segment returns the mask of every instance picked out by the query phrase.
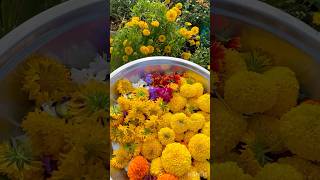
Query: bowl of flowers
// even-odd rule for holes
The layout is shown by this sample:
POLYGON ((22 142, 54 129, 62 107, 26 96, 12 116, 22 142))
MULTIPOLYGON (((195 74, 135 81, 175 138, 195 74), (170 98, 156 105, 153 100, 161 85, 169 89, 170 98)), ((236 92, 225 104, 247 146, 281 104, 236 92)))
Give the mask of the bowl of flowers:
POLYGON ((111 177, 114 179, 126 179, 130 178, 145 179, 176 179, 201 178, 210 179, 210 76, 209 71, 198 65, 186 60, 171 57, 155 56, 136 60, 124 65, 111 73, 110 84, 111 99, 110 116, 110 135, 112 144, 111 165, 111 177))
POLYGON ((213 150, 214 158, 212 167, 214 172, 213 179, 232 179, 236 178, 245 179, 284 179, 318 179, 320 171, 319 160, 320 141, 319 130, 319 115, 320 109, 319 102, 320 82, 318 78, 320 74, 319 47, 320 38, 318 32, 295 18, 268 5, 258 1, 244 0, 240 1, 230 0, 217 0, 214 8, 215 35, 212 49, 214 62, 212 75, 215 83, 213 87, 214 94, 212 99, 213 107, 212 113, 214 118, 212 127, 215 134, 213 138, 213 150))
POLYGON ((50 9, 25 22, 5 36, 0 41, 0 107, 0 179, 38 179, 108 179, 109 169, 107 165, 108 141, 105 137, 108 132, 106 122, 109 101, 108 64, 104 55, 106 42, 105 31, 105 25, 107 21, 107 11, 105 1, 101 0, 71 0, 50 9))

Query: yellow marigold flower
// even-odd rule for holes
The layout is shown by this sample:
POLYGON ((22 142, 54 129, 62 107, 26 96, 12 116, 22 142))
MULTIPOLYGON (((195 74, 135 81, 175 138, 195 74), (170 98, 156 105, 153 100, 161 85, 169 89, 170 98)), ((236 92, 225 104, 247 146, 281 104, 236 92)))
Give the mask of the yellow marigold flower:
POLYGON ((179 89, 179 85, 175 83, 170 83, 169 86, 173 91, 178 91, 179 89))
POLYGON ((141 45, 140 50, 141 53, 146 55, 149 54, 149 48, 146 46, 142 46, 141 45))
POLYGON ((126 55, 125 54, 122 58, 123 61, 126 62, 128 61, 128 56, 126 55))
POLYGON ((54 117, 45 112, 36 109, 35 113, 30 111, 22 122, 22 127, 26 134, 30 138, 31 146, 35 149, 37 153, 47 153, 54 156, 55 158, 59 157, 61 151, 65 147, 66 143, 67 131, 68 131, 67 126, 64 121, 65 120, 55 117, 54 117))
POLYGON ((190 116, 189 120, 190 130, 196 132, 203 127, 203 126, 205 122, 205 118, 202 114, 198 113, 194 113, 190 116))
POLYGON ((155 27, 159 27, 160 23, 157 21, 153 21, 152 20, 151 25, 155 27))
POLYGON ((277 100, 279 91, 277 83, 264 74, 257 73, 252 71, 239 71, 233 75, 225 81, 224 92, 224 99, 229 106, 235 111, 244 114, 262 113, 272 108, 275 104, 277 100))
POLYGON ((192 88, 195 89, 196 93, 195 97, 199 97, 199 96, 203 95, 204 89, 202 84, 197 82, 193 84, 192 83, 192 88))
POLYGON ((200 175, 194 167, 192 167, 187 173, 183 175, 180 179, 187 180, 200 180, 200 175))
POLYGON ((149 92, 146 88, 140 87, 142 88, 135 88, 133 91, 135 99, 136 98, 142 100, 148 100, 149 98, 149 92))
POLYGON ((177 15, 180 16, 181 14, 181 9, 180 11, 177 7, 173 7, 172 10, 176 11, 177 15))
POLYGON ((126 55, 131 55, 133 52, 133 48, 130 46, 126 47, 125 46, 125 51, 126 55))
POLYGON ((284 164, 274 163, 270 163, 266 165, 258 172, 258 173, 255 178, 261 180, 282 180, 286 179, 295 180, 303 180, 303 178, 302 174, 295 169, 295 168, 290 165, 284 164))
POLYGON ((113 51, 113 47, 110 47, 110 53, 111 55, 113 51))
POLYGON ((186 31, 185 36, 185 38, 190 39, 191 39, 193 35, 194 35, 192 31, 186 31))
POLYGON ((172 98, 168 104, 169 107, 172 112, 179 112, 183 110, 186 105, 187 101, 184 97, 177 93, 175 93, 172 98))
POLYGON ((113 38, 110 38, 110 44, 114 43, 113 42, 113 38))
POLYGON ((145 141, 142 146, 142 152, 141 152, 144 157, 149 160, 151 160, 161 156, 162 150, 162 146, 160 142, 156 139, 151 139, 146 141, 145 141))
POLYGON ((119 105, 121 110, 124 111, 125 111, 129 110, 130 106, 130 100, 125 97, 121 96, 117 99, 118 106, 119 105))
POLYGON ((158 117, 154 115, 153 115, 149 117, 149 120, 145 121, 145 127, 151 129, 155 129, 157 124, 156 124, 158 117))
POLYGON ((201 130, 201 133, 207 135, 209 138, 210 136, 210 121, 206 122, 205 121, 204 125, 201 130))
POLYGON ((185 22, 186 27, 187 26, 191 26, 193 24, 189 22, 185 22))
POLYGON ((26 62, 22 76, 23 78, 22 83, 23 85, 22 90, 28 93, 29 100, 34 100, 37 104, 41 104, 45 102, 52 101, 59 101, 62 97, 70 95, 72 91, 71 79, 69 70, 63 65, 59 63, 54 59, 52 59, 42 56, 32 56, 28 58, 27 57, 26 62))
POLYGON ((183 27, 184 28, 180 28, 179 31, 179 32, 182 36, 186 36, 186 34, 188 30, 187 29, 183 27))
POLYGON ((320 150, 319 142, 320 138, 320 126, 319 122, 320 112, 320 105, 312 104, 307 104, 303 103, 293 108, 288 112, 282 116, 279 122, 280 131, 282 135, 285 144, 288 149, 295 154, 302 158, 313 161, 320 161, 320 154, 318 153, 320 150))
POLYGON ((161 144, 166 145, 174 142, 175 138, 175 132, 171 129, 167 127, 163 128, 161 128, 158 133, 158 137, 161 143, 161 144))
POLYGON ((131 92, 133 89, 131 82, 127 79, 122 79, 123 80, 119 80, 117 83, 116 87, 117 91, 121 94, 125 94, 131 92))
POLYGON ((172 1, 170 0, 165 0, 164 3, 164 4, 168 4, 172 1))
POLYGON ((263 73, 275 82, 278 87, 279 92, 277 96, 277 100, 274 106, 269 110, 265 113, 273 116, 280 117, 291 109, 297 105, 297 101, 299 94, 299 83, 294 72, 289 68, 287 67, 276 66, 263 73))
POLYGON ((207 136, 203 134, 195 134, 190 140, 188 144, 188 148, 193 158, 198 161, 204 161, 210 158, 210 138, 207 136))
POLYGON ((210 163, 207 161, 193 161, 192 166, 193 164, 193 166, 199 174, 202 177, 209 180, 210 178, 210 163))
POLYGON ((201 41, 196 41, 196 46, 199 47, 201 43, 199 42, 201 41))
POLYGON ((209 113, 210 113, 210 96, 209 94, 205 94, 201 96, 197 99, 197 101, 198 107, 203 111, 209 113))
POLYGON ((140 17, 134 16, 133 18, 132 16, 132 21, 140 21, 140 17))
MULTIPOLYGON (((187 102, 185 110, 187 110, 185 111, 189 113, 186 115, 190 116, 195 111, 199 110, 197 103, 197 98, 189 98, 187 102)), ((202 112, 201 114, 203 115, 202 112)))
POLYGON ((171 127, 174 131, 175 133, 180 134, 178 133, 183 133, 188 130, 189 127, 188 118, 184 113, 178 113, 174 114, 173 118, 170 123, 171 127))
MULTIPOLYGON (((53 171, 52 176, 49 178, 57 180, 60 179, 65 179, 63 178, 68 177, 71 179, 75 179, 79 178, 79 172, 81 172, 81 170, 84 170, 83 165, 85 162, 84 155, 85 157, 85 152, 84 148, 76 147, 78 148, 74 148, 66 154, 63 155, 63 161, 60 161, 59 165, 59 169, 62 169, 62 171, 53 171)), ((30 179, 35 179, 34 177, 30 179)))
POLYGON ((132 21, 130 21, 126 23, 126 26, 131 27, 135 25, 132 21))
POLYGON ((158 39, 160 43, 161 42, 165 42, 166 38, 166 36, 164 35, 160 35, 158 39))
POLYGON ((195 97, 197 95, 197 91, 196 90, 193 86, 194 85, 188 84, 183 84, 180 88, 180 94, 184 97, 188 98, 195 97))
POLYGON ((198 134, 196 132, 188 130, 188 132, 187 130, 184 134, 184 139, 183 140, 184 144, 188 144, 191 138, 196 134, 198 134))
MULTIPOLYGON (((203 111, 199 111, 196 113, 202 113, 200 114, 204 115, 206 121, 210 121, 210 113, 208 113, 203 111)), ((197 104, 197 99, 196 102, 197 104)))
POLYGON ((199 32, 199 28, 196 26, 195 26, 191 28, 191 31, 193 35, 197 35, 199 32))
POLYGON ((165 46, 164 51, 164 52, 168 54, 171 53, 171 47, 172 46, 169 45, 165 46))
POLYGON ((179 85, 187 84, 187 79, 185 77, 181 77, 179 83, 179 85))
POLYGON ((170 126, 170 122, 173 116, 173 114, 169 112, 167 113, 166 113, 163 115, 162 116, 159 120, 158 123, 160 128, 168 127, 170 126))
POLYGON ((159 116, 163 114, 163 110, 165 110, 161 108, 166 108, 161 106, 164 106, 163 103, 164 102, 159 99, 158 100, 154 102, 155 101, 149 101, 148 106, 148 110, 146 114, 150 116, 151 115, 155 115, 159 116))
POLYGON ((169 173, 177 176, 181 176, 188 172, 188 171, 191 167, 191 157, 190 153, 187 148, 183 145, 179 143, 171 143, 166 146, 162 153, 161 160, 165 171, 169 173))
POLYGON ((191 55, 191 53, 189 52, 183 52, 181 56, 183 59, 188 60, 190 59, 191 55))
POLYGON ((4 142, 0 144, 0 174, 6 176, 10 179, 14 180, 27 179, 42 179, 44 178, 44 174, 42 166, 42 163, 39 161, 33 161, 32 154, 30 152, 31 149, 27 149, 24 147, 26 147, 24 143, 20 144, 20 143, 15 146, 11 145, 12 144, 8 142, 4 142))
POLYGON ((178 15, 176 11, 171 9, 167 11, 166 16, 166 17, 169 22, 173 22, 177 20, 176 19, 178 15))
POLYGON ((152 54, 154 51, 154 47, 151 45, 149 45, 147 46, 149 54, 152 54))
POLYGON ((144 30, 142 32, 144 36, 149 36, 151 34, 150 30, 146 29, 142 29, 144 30))
POLYGON ((141 29, 148 29, 148 23, 144 21, 139 21, 138 24, 141 29))
POLYGON ((178 3, 174 6, 177 7, 178 9, 182 9, 183 6, 182 3, 178 3))
POLYGON ((160 157, 153 159, 151 162, 150 170, 150 174, 154 176, 158 176, 164 173, 165 172, 162 165, 161 158, 160 157))
POLYGON ((124 45, 122 46, 127 46, 128 42, 127 38, 126 40, 124 40, 122 44, 124 45))
POLYGON ((110 164, 111 166, 116 168, 121 169, 125 168, 128 164, 131 158, 129 155, 129 153, 123 148, 118 149, 120 150, 115 150, 113 153, 114 157, 110 160, 110 164))
POLYGON ((317 12, 313 13, 313 24, 318 25, 320 25, 320 12, 317 12))
POLYGON ((190 40, 188 41, 191 46, 193 46, 197 43, 193 40, 190 40))

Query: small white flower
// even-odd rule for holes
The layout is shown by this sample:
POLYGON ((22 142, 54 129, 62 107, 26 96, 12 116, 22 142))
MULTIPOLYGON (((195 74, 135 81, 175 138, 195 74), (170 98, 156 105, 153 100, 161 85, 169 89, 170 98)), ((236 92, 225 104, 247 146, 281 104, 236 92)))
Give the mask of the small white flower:
POLYGON ((138 88, 147 86, 147 84, 144 80, 140 79, 139 80, 137 83, 132 83, 132 85, 134 88, 138 88))

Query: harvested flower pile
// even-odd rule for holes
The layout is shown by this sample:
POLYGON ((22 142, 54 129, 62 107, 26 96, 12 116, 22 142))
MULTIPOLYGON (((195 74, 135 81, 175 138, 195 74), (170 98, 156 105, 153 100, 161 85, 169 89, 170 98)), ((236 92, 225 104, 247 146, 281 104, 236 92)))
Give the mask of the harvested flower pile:
POLYGON ((213 179, 222 180, 241 179, 246 180, 250 179, 263 180, 315 180, 320 178, 320 103, 315 100, 301 98, 300 94, 301 88, 294 72, 288 67, 279 66, 273 63, 272 57, 260 49, 245 51, 241 50, 240 38, 232 38, 226 41, 214 42, 213 49, 216 60, 214 64, 214 76, 215 80, 214 95, 211 100, 213 104, 213 130, 214 134, 213 145, 213 173, 213 179), (232 46, 228 46, 232 40, 232 46))
POLYGON ((110 126, 111 138, 114 150, 110 165, 114 168, 127 170, 127 174, 130 179, 157 178, 161 180, 173 179, 200 179, 200 177, 210 180, 210 164, 208 160, 210 159, 210 96, 196 75, 190 72, 186 72, 181 74, 177 73, 163 74, 165 73, 156 73, 146 74, 137 82, 131 82, 127 79, 119 80, 116 85, 118 97, 111 108, 111 119, 110 126))
POLYGON ((22 120, 21 126, 25 134, 19 137, 14 137, 9 141, 0 143, 0 179, 3 178, 14 180, 36 180, 49 179, 53 180, 72 179, 107 179, 108 170, 107 163, 107 156, 109 148, 108 141, 106 137, 108 127, 106 123, 109 104, 109 89, 107 85, 107 65, 105 60, 99 56, 94 62, 90 63, 89 68, 80 70, 67 67, 50 58, 41 56, 33 56, 27 59, 23 67, 22 78, 22 89, 34 104, 34 105, 22 120))

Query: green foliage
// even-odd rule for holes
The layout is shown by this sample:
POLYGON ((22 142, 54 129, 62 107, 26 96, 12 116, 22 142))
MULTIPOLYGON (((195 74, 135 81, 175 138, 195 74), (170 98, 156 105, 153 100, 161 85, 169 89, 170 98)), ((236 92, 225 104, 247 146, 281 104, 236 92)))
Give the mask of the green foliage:
POLYGON ((255 49, 243 55, 249 71, 257 72, 258 73, 262 73, 269 69, 273 64, 272 58, 266 53, 259 49, 255 49))
POLYGON ((7 33, 25 21, 39 13, 53 6, 63 2, 67 0, 1 0, 0 3, 0 37, 4 36, 7 33))
POLYGON ((199 65, 200 65, 205 68, 208 68, 208 66, 210 63, 210 49, 207 47, 200 47, 194 52, 196 53, 192 54, 190 61, 191 61, 199 65))
POLYGON ((9 165, 15 165, 19 170, 23 170, 25 166, 30 164, 33 158, 30 145, 26 142, 13 139, 11 143, 9 143, 9 150, 6 152, 2 152, 2 154, 0 154, 1 157, 3 157, 3 161, 1 162, 0 163, 6 163, 9 165))
POLYGON ((190 0, 185 3, 184 2, 182 17, 181 15, 181 20, 184 24, 184 22, 189 22, 193 24, 195 26, 201 27, 202 26, 210 26, 210 8, 209 6, 210 4, 208 0, 203 0, 203 3, 200 3, 195 0, 190 0))
POLYGON ((320 26, 312 23, 312 16, 314 12, 319 12, 320 8, 320 0, 260 0, 280 9, 303 21, 318 30, 320 30, 320 26))
POLYGON ((112 24, 112 30, 116 29, 116 28, 121 22, 129 19, 130 17, 130 10, 132 6, 133 6, 135 1, 133 0, 110 0, 110 18, 114 24, 112 24))
POLYGON ((134 21, 130 21, 125 27, 119 29, 113 36, 111 62, 111 70, 114 70, 120 66, 130 61, 149 56, 169 56, 180 57, 185 43, 186 39, 180 35, 178 31, 181 28, 177 22, 169 22, 166 17, 167 7, 162 3, 156 0, 152 1, 148 0, 138 0, 135 5, 132 9, 132 15, 140 18, 141 21, 148 23, 148 28, 151 33, 149 36, 144 36, 142 33, 143 28, 139 27, 137 24, 133 25, 128 25, 134 21), (149 54, 143 54, 140 50, 140 46, 151 46, 154 48, 154 52, 149 54), (133 53, 127 56, 125 52, 125 47, 132 47, 133 53), (151 25, 151 22, 155 20, 159 22, 159 27, 155 27, 151 25), (163 43, 158 40, 160 35, 164 35, 166 39, 163 43), (171 52, 166 54, 165 50, 166 45, 171 47, 171 52), (127 61, 124 57, 128 57, 127 61))

